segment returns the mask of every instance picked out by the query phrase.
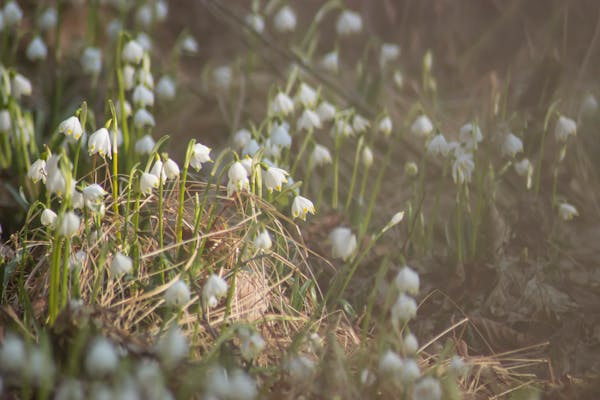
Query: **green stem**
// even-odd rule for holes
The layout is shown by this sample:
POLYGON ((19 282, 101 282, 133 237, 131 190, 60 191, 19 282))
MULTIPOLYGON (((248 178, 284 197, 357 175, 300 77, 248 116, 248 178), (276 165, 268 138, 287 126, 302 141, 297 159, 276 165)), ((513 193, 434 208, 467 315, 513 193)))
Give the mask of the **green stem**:
POLYGON ((293 177, 297 168, 298 164, 310 142, 312 138, 314 133, 314 129, 311 128, 308 132, 304 139, 290 171, 290 175, 293 177))
POLYGON ((354 161, 353 171, 350 184, 349 190, 347 196, 345 208, 345 212, 348 213, 352 200, 357 177, 358 173, 358 168, 360 164, 360 153, 363 147, 364 138, 365 137, 361 136, 357 144, 354 161))

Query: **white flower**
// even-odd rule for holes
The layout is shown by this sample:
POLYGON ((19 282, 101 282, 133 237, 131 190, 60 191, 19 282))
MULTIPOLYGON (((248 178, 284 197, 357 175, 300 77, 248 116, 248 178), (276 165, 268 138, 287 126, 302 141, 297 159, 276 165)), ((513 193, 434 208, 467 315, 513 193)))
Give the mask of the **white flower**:
POLYGON ((27 96, 31 95, 32 91, 32 86, 30 81, 25 77, 18 73, 13 77, 11 84, 11 89, 13 96, 17 99, 24 95, 27 96))
POLYGON ((308 199, 299 195, 294 198, 291 209, 293 218, 299 218, 305 221, 307 213, 315 214, 315 209, 313 203, 308 199))
POLYGON ((41 221, 42 225, 47 226, 53 227, 56 222, 58 217, 56 213, 50 209, 46 208, 42 211, 41 217, 41 221))
POLYGON ((46 164, 46 187, 49 193, 56 193, 59 197, 66 193, 66 180, 59 166, 60 155, 51 155, 46 164))
POLYGON ((315 106, 317 101, 317 92, 311 87, 307 84, 303 82, 299 87, 297 91, 295 99, 301 104, 305 107, 311 108, 315 106))
POLYGON ((80 225, 80 219, 73 211, 68 211, 63 215, 59 225, 58 232, 61 236, 70 237, 74 235, 78 232, 80 225))
POLYGON ((370 126, 370 122, 365 118, 358 114, 355 114, 352 121, 352 126, 355 133, 359 133, 359 134, 367 130, 370 126))
POLYGON ((155 4, 154 14, 156 18, 157 21, 161 22, 165 20, 167 18, 168 14, 168 5, 166 1, 164 0, 157 0, 155 4))
POLYGON ((297 383, 301 383, 309 381, 313 376, 315 372, 315 363, 311 360, 305 356, 300 355, 296 355, 287 359, 284 367, 293 382, 297 383))
POLYGON ((0 352, 0 365, 3 371, 10 372, 20 372, 24 370, 27 364, 26 361, 26 352, 24 344, 20 337, 11 333, 5 334, 5 335, 0 352))
POLYGON ((248 141, 242 151, 242 155, 245 156, 253 156, 259 151, 261 147, 255 139, 250 139, 252 140, 248 141))
POLYGON ((413 177, 417 176, 418 174, 419 169, 417 164, 413 161, 407 161, 404 168, 405 170, 405 172, 408 176, 413 177))
POLYGON ((345 36, 358 33, 362 30, 362 19, 360 15, 356 12, 349 10, 344 10, 339 16, 336 25, 336 30, 339 36, 345 36))
POLYGON ((568 203, 564 202, 560 204, 559 209, 559 217, 565 221, 568 221, 579 215, 577 209, 572 205, 568 203))
POLYGON ((133 260, 129 257, 119 252, 117 252, 114 256, 111 262, 109 269, 111 276, 116 278, 128 273, 130 273, 133 267, 133 260))
POLYGON ((324 146, 319 144, 315 144, 315 146, 311 154, 310 158, 311 162, 315 165, 321 165, 328 164, 332 163, 332 157, 330 151, 324 146))
POLYGON ((227 65, 222 66, 218 67, 213 70, 213 76, 216 86, 222 89, 227 89, 231 86, 233 73, 231 67, 227 65))
POLYGON ((242 128, 235 133, 233 137, 233 142, 236 148, 239 149, 243 149, 246 145, 252 138, 251 132, 248 130, 244 128, 242 128))
POLYGON ((46 182, 47 173, 46 168, 46 160, 38 159, 31 165, 28 171, 28 176, 35 184, 39 181, 46 182))
MULTIPOLYGON (((86 261, 87 257, 87 253, 83 250, 79 250, 74 254, 72 254, 69 260, 69 268, 70 270, 74 270, 81 269, 84 265, 86 261)), ((76 299, 72 299, 71 301, 77 301, 76 299)))
POLYGON ((395 279, 395 284, 400 293, 406 293, 410 294, 415 295, 419 292, 420 280, 418 273, 408 266, 405 266, 400 269, 395 279))
POLYGON ((185 52, 189 54, 197 54, 199 50, 199 46, 196 40, 193 36, 189 35, 187 35, 183 40, 181 43, 181 49, 185 52))
POLYGON ((12 26, 18 24, 21 20, 23 16, 23 12, 19 6, 15 1, 10 1, 4 5, 3 14, 4 21, 7 26, 12 26))
POLYGON ((523 144, 520 138, 511 133, 507 134, 503 143, 502 150, 503 155, 511 157, 515 157, 517 153, 523 152, 523 144))
POLYGON ((167 179, 171 180, 176 178, 179 177, 180 171, 180 169, 177 163, 173 160, 169 158, 165 161, 163 168, 164 174, 166 174, 167 179))
POLYGON ((560 116, 556 123, 555 130, 555 136, 558 141, 562 142, 566 142, 569 136, 576 134, 577 127, 575 121, 569 118, 562 116, 560 116))
POLYGON ((243 328, 239 330, 240 346, 240 350, 243 358, 248 361, 255 359, 263 350, 265 348, 266 344, 264 340, 261 335, 257 332, 251 331, 248 329, 243 328))
POLYGON ((153 18, 153 11, 147 3, 138 8, 135 14, 135 20, 136 24, 141 25, 145 30, 149 28, 152 22, 153 18))
POLYGON ((155 121, 153 116, 150 112, 143 108, 136 110, 134 117, 134 123, 137 128, 150 127, 154 127, 155 125, 155 121))
POLYGON ((280 9, 277 13, 274 18, 274 25, 275 29, 279 32, 290 32, 295 30, 297 21, 296 16, 292 8, 287 5, 280 9))
POLYGON ((112 158, 112 153, 110 135, 106 128, 101 128, 89 136, 88 143, 88 152, 90 156, 94 154, 98 154, 102 157, 112 158))
POLYGON ((309 131, 315 129, 321 128, 321 122, 319 117, 317 113, 309 109, 305 109, 302 114, 297 123, 297 130, 305 130, 309 131))
POLYGON ((55 367, 50 353, 45 349, 40 348, 36 346, 30 349, 27 361, 28 368, 26 372, 27 378, 36 385, 44 384, 50 382, 55 372, 55 367))
POLYGON ((584 115, 589 115, 595 113, 598 109, 598 102, 596 98, 593 94, 588 94, 583 100, 580 108, 580 112, 584 115))
POLYGON ((167 177, 163 167, 163 162, 160 160, 156 160, 153 165, 149 173, 155 176, 163 183, 166 181, 167 177))
POLYGON ((381 67, 384 67, 388 63, 395 60, 399 57, 400 53, 400 48, 397 44, 389 43, 385 43, 381 46, 379 62, 381 67))
POLYGON ((154 104, 154 93, 145 86, 140 84, 135 87, 132 98, 135 105, 143 107, 152 107, 154 104))
POLYGON ((131 40, 123 46, 122 55, 122 59, 127 63, 133 64, 135 65, 139 64, 142 59, 144 52, 143 47, 135 40, 131 40))
POLYGON ((393 127, 393 125, 392 121, 390 117, 386 115, 385 117, 380 120, 377 127, 378 131, 384 134, 385 135, 390 135, 392 131, 393 127))
POLYGON ((150 154, 152 151, 156 143, 155 142, 153 138, 148 134, 146 134, 136 142, 134 148, 136 153, 141 154, 150 154))
POLYGON ((208 389, 208 393, 205 399, 220 399, 251 400, 256 398, 258 394, 256 387, 256 382, 246 373, 239 369, 235 369, 229 372, 221 367, 215 367, 209 371, 206 381, 206 385, 208 389))
POLYGON ((156 87, 156 92, 158 96, 161 100, 169 101, 174 99, 176 94, 176 87, 173 78, 167 75, 163 75, 159 80, 156 87))
POLYGON ((436 156, 440 156, 438 155, 447 156, 450 149, 447 142, 445 138, 442 134, 437 134, 431 139, 427 145, 427 151, 429 155, 436 156))
POLYGON ((317 113, 319 116, 322 122, 325 122, 330 121, 334 119, 337 112, 335 106, 330 103, 326 101, 322 101, 317 108, 317 113))
POLYGON ((152 40, 149 35, 148 35, 144 32, 139 32, 135 38, 136 42, 140 45, 145 52, 150 53, 152 50, 152 40))
POLYGON ((187 355, 189 351, 189 347, 187 339, 183 332, 176 326, 172 326, 165 335, 162 336, 156 345, 155 349, 159 359, 167 369, 171 369, 178 365, 187 355))
POLYGON ((374 384, 376 379, 376 376, 368 369, 366 368, 361 371, 360 377, 360 381, 363 386, 370 386, 374 384))
POLYGON ((72 136, 76 141, 80 138, 83 133, 82 127, 78 118, 74 116, 71 116, 59 124, 58 131, 66 136, 72 136))
POLYGON ((87 47, 83 52, 80 61, 83 71, 87 74, 93 75, 97 75, 100 73, 102 66, 102 53, 100 49, 96 47, 87 47))
POLYGON ((281 114, 285 116, 293 112, 295 107, 293 101, 287 94, 283 92, 279 92, 275 97, 272 102, 270 108, 271 113, 277 115, 281 114))
POLYGON ((355 234, 352 233, 351 229, 344 227, 336 227, 329 235, 329 239, 332 244, 332 258, 340 258, 345 261, 349 259, 354 253, 357 247, 357 240, 355 234))
POLYGON ((56 392, 54 396, 54 400, 83 400, 87 397, 84 394, 84 388, 82 382, 79 381, 73 378, 65 378, 56 389, 56 392))
POLYGON ((111 41, 114 41, 122 30, 123 30, 123 25, 121 21, 117 18, 116 18, 112 20, 108 24, 106 28, 106 33, 108 37, 111 41))
POLYGON ((226 295, 227 293, 228 286, 225 280, 217 275, 213 274, 208 279, 203 288, 202 297, 203 295, 203 301, 205 305, 210 308, 215 308, 218 304, 218 300, 226 295))
POLYGON ((533 166, 527 158, 525 158, 520 161, 515 163, 514 164, 515 172, 520 176, 526 176, 530 174, 532 170, 533 166))
POLYGON ((140 191, 145 194, 151 194, 153 188, 157 188, 159 185, 159 178, 155 175, 149 173, 143 172, 140 178, 140 191))
POLYGON ((270 134, 270 138, 271 144, 284 148, 290 148, 292 143, 292 138, 289 132, 289 126, 287 123, 283 123, 279 124, 275 123, 272 128, 270 134))
POLYGON ((457 355, 453 355, 451 358, 449 367, 453 374, 457 376, 461 376, 468 372, 468 367, 463 358, 457 355))
POLYGON ((400 223, 404 218, 405 211, 400 211, 398 212, 396 212, 390 219, 390 220, 387 225, 386 224, 385 230, 387 230, 400 223))
POLYGON ((229 181, 227 186, 228 196, 230 196, 234 192, 238 192, 244 190, 249 190, 248 172, 241 163, 238 161, 231 165, 228 171, 228 175, 229 181))
POLYGON ((123 78, 123 83, 125 90, 129 90, 133 88, 135 84, 135 68, 130 65, 125 65, 123 68, 122 72, 123 78))
POLYGON ((423 137, 428 135, 432 132, 434 128, 432 123, 430 119, 425 115, 420 115, 413 123, 411 126, 411 131, 414 135, 423 137))
POLYGON ((264 182, 267 189, 270 193, 274 189, 281 192, 282 185, 287 182, 287 178, 288 172, 282 169, 274 167, 268 167, 265 172, 264 177, 264 182))
POLYGON ((373 163, 373 159, 374 159, 373 153, 370 147, 368 146, 364 146, 362 151, 361 158, 362 161, 365 166, 365 167, 369 168, 373 163))
POLYGON ((320 62, 320 64, 323 68, 324 69, 332 73, 337 73, 339 69, 339 61, 338 52, 335 50, 325 54, 322 58, 320 62))
POLYGON ((471 181, 472 173, 474 169, 474 163, 473 159, 472 154, 468 153, 459 153, 456 158, 452 166, 452 175, 453 179, 456 184, 460 184, 471 181))
POLYGON ((400 70, 396 70, 395 72, 394 70, 393 78, 394 82, 398 89, 402 89, 402 88, 404 85, 404 77, 401 71, 400 70))
POLYGON ((418 349, 418 341, 415 335, 411 333, 409 333, 404 337, 403 342, 403 350, 406 355, 410 355, 411 356, 417 353, 418 349))
POLYGON ((391 309, 391 317, 392 323, 395 328, 398 328, 400 322, 405 322, 415 317, 417 310, 417 306, 416 301, 412 298, 404 294, 400 294, 391 309))
POLYGON ((245 21, 248 26, 252 29, 258 33, 262 33, 264 30, 265 24, 264 19, 260 14, 254 13, 253 14, 249 14, 245 17, 245 21))
POLYGON ((48 31, 55 28, 58 18, 57 12, 55 8, 49 7, 43 12, 39 18, 38 27, 43 31, 48 31))
POLYGON ((46 59, 48 50, 46 45, 40 36, 36 36, 29 44, 26 50, 26 54, 27 58, 31 61, 37 61, 46 59))
POLYGON ((483 140, 483 136, 478 124, 474 129, 474 125, 471 123, 467 123, 461 127, 459 134, 459 139, 465 146, 468 150, 477 149, 477 144, 483 140))
POLYGON ((265 229, 256 235, 256 236, 253 243, 254 245, 257 249, 266 250, 270 249, 272 246, 272 241, 269 232, 265 229))
POLYGON ((76 190, 72 190, 72 205, 73 209, 81 209, 84 207, 85 203, 84 199, 83 194, 76 190))
POLYGON ((104 197, 107 193, 99 184, 94 183, 85 187, 82 192, 86 205, 91 205, 96 204, 103 201, 104 197))
POLYGON ((380 374, 385 377, 401 377, 404 367, 404 362, 402 358, 397 354, 391 350, 388 350, 380 357, 378 369, 380 374))
POLYGON ((191 296, 190 291, 186 283, 181 280, 179 280, 173 284, 165 291, 164 296, 165 301, 168 306, 178 308, 182 307, 190 301, 191 296))
POLYGON ((142 84, 151 89, 155 88, 154 87, 154 79, 152 73, 149 69, 141 68, 136 71, 135 76, 135 82, 142 84))
POLYGON ((442 390, 439 381, 436 379, 428 376, 419 381, 415 386, 413 390, 413 394, 412 399, 417 400, 441 400, 442 396, 442 390))
POLYGON ((0 132, 10 132, 12 125, 11 118, 9 110, 5 109, 4 109, 0 111, 0 132))
POLYGON ((198 171, 202 168, 202 163, 213 161, 210 158, 210 153, 211 149, 205 145, 199 144, 195 144, 193 148, 191 157, 190 161, 190 165, 198 171))
POLYGON ((421 376, 421 372, 419 367, 417 363, 414 359, 404 359, 404 365, 402 373, 402 381, 405 383, 411 383, 417 380, 421 376))
POLYGON ((118 366, 119 358, 113 344, 103 337, 98 337, 93 340, 87 353, 85 360, 85 366, 87 373, 93 377, 100 378, 115 372, 118 366))

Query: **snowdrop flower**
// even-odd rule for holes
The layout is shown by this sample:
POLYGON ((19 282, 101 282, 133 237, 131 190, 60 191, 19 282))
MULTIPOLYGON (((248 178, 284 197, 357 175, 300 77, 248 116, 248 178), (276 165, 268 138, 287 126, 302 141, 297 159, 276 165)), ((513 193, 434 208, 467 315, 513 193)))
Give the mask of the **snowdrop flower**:
POLYGON ((49 193, 54 193, 60 196, 66 193, 66 180, 62 172, 59 167, 60 155, 51 155, 46 164, 46 187, 49 193))
POLYGON ((19 6, 15 1, 10 1, 4 5, 3 13, 4 23, 9 27, 17 24, 21 21, 23 16, 23 12, 19 6))
POLYGON ((421 372, 419 367, 417 363, 414 359, 404 359, 404 365, 402 373, 402 381, 405 383, 411 383, 417 380, 421 376, 421 372))
POLYGON ((161 362, 167 369, 171 369, 178 365, 187 355, 189 351, 189 347, 187 339, 183 332, 176 326, 172 326, 163 337, 161 337, 155 347, 158 357, 161 362))
POLYGON ((438 155, 447 156, 450 149, 447 142, 445 138, 442 134, 437 134, 431 139, 427 145, 427 153, 433 156, 440 156, 438 155))
POLYGON ((572 205, 568 203, 565 202, 560 204, 559 209, 559 214, 560 218, 566 221, 572 220, 574 217, 579 215, 577 209, 572 205))
POLYGON ((119 252, 117 252, 114 256, 112 260, 109 268, 110 274, 113 278, 117 278, 125 274, 130 273, 133 268, 133 260, 129 257, 119 252))
POLYGON ((330 121, 334 119, 337 112, 335 106, 330 103, 326 101, 322 101, 317 108, 317 113, 319 116, 322 122, 325 122, 330 121))
POLYGON ((71 378, 65 378, 60 384, 56 390, 54 397, 55 400, 83 400, 87 397, 84 394, 84 389, 83 384, 79 381, 75 379, 71 378))
POLYGON ((259 151, 261 147, 255 139, 251 139, 251 140, 247 142, 245 147, 243 148, 242 153, 243 156, 253 156, 259 151))
POLYGON ((85 368, 88 374, 93 377, 100 378, 115 372, 118 366, 119 359, 115 348, 112 343, 103 337, 96 337, 90 346, 85 359, 85 368))
POLYGON ((272 246, 272 241, 269 232, 265 229, 256 235, 256 236, 253 243, 256 248, 258 249, 265 250, 269 250, 272 246))
POLYGON ((18 73, 13 77, 11 84, 11 90, 13 95, 16 99, 20 99, 23 95, 27 96, 31 95, 32 91, 32 86, 30 81, 25 77, 18 73))
POLYGON ((339 61, 338 52, 334 50, 328 53, 323 56, 319 64, 323 67, 322 68, 332 73, 337 73, 339 70, 339 61))
POLYGON ((555 129, 555 136, 558 141, 562 142, 566 142, 569 136, 576 134, 577 127, 576 122, 572 119, 562 116, 560 116, 556 124, 555 129))
POLYGON ((164 298, 167 306, 178 308, 182 307, 190 301, 191 296, 190 291, 186 283, 182 280, 178 280, 167 289, 164 294, 164 298))
POLYGON ((317 113, 309 109, 305 109, 302 114, 297 123, 297 130, 304 130, 309 131, 313 129, 317 129, 322 127, 320 119, 317 113))
POLYGON ((166 176, 167 179, 171 180, 175 179, 179 177, 180 171, 180 169, 177 163, 173 160, 169 158, 165 161, 165 162, 163 166, 163 171, 166 176))
POLYGON ((207 379, 210 399, 214 397, 221 399, 251 400, 256 398, 258 394, 254 380, 243 371, 239 369, 235 369, 229 372, 220 367, 218 367, 210 371, 207 379))
POLYGON ((135 81, 139 83, 144 85, 149 88, 152 89, 154 88, 154 79, 152 73, 149 69, 138 69, 135 74, 135 81))
POLYGON ((376 376, 368 369, 366 368, 361 371, 360 378, 360 383, 364 386, 370 386, 374 384, 376 379, 376 376))
POLYGON ((456 158, 452 166, 452 175, 453 179, 456 184, 461 184, 470 182, 471 180, 472 173, 474 169, 474 163, 473 159, 472 154, 468 153, 459 153, 456 158))
POLYGON ((525 158, 520 161, 515 163, 514 164, 515 172, 520 176, 526 176, 530 174, 532 170, 533 166, 527 158, 525 158))
POLYGON ((146 29, 149 28, 152 23, 153 17, 153 11, 147 3, 137 9, 135 16, 135 22, 139 25, 146 29))
POLYGON ((202 164, 208 162, 212 161, 210 157, 210 153, 211 149, 205 145, 199 144, 195 144, 193 148, 191 157, 190 161, 190 165, 198 171, 202 168, 202 164))
POLYGON ((38 159, 31 165, 28 171, 28 177, 35 183, 41 180, 44 184, 46 181, 47 172, 46 169, 46 160, 38 159))
POLYGON ((272 128, 270 134, 270 138, 271 144, 284 148, 290 148, 292 143, 292 138, 289 132, 289 126, 287 123, 283 123, 279 124, 275 123, 272 128))
POLYGON ((84 200, 85 200, 86 204, 96 204, 103 201, 107 193, 99 184, 94 183, 85 187, 82 192, 84 200))
POLYGON ((404 294, 400 294, 396 301, 391 309, 391 318, 393 326, 398 329, 400 322, 405 322, 415 317, 417 310, 417 306, 416 301, 412 298, 404 294))
POLYGON ((233 138, 233 142, 236 148, 239 149, 243 149, 252 138, 251 132, 244 128, 239 130, 234 134, 233 138))
POLYGON ((410 355, 411 356, 417 353, 418 349, 418 343, 417 339, 415 335, 411 333, 409 333, 404 337, 403 342, 403 350, 406 355, 410 355))
POLYGON ((102 53, 100 49, 96 47, 86 47, 83 52, 80 61, 84 73, 92 75, 97 75, 100 73, 102 66, 102 53))
POLYGON ((213 70, 213 76, 216 86, 222 89, 227 89, 231 86, 232 80, 233 72, 231 67, 227 65, 222 66, 218 67, 213 70))
POLYGON ((76 190, 72 190, 72 205, 73 209, 81 209, 84 207, 85 203, 84 199, 83 194, 76 190))
POLYGON ((290 32, 295 30, 297 21, 296 20, 296 16, 292 8, 287 5, 280 9, 277 13, 274 18, 274 26, 277 31, 282 33, 285 32, 290 32))
POLYGON ((418 175, 419 168, 415 161, 408 161, 405 165, 404 169, 407 176, 412 177, 414 177, 418 175))
POLYGON ((313 203, 308 199, 299 195, 294 198, 291 209, 293 218, 299 218, 305 221, 307 213, 315 214, 315 209, 313 203))
POLYGON ((113 41, 118 37, 119 33, 123 30, 123 26, 121 21, 119 19, 115 18, 107 25, 106 29, 106 33, 108 37, 111 41, 113 41))
POLYGON ((317 166, 327 164, 332 164, 332 157, 330 152, 324 145, 316 144, 311 154, 310 159, 312 163, 317 166))
POLYGON ((402 89, 404 85, 404 76, 400 70, 395 70, 393 76, 393 80, 395 84, 398 89, 402 89))
POLYGON ((55 372, 55 368, 54 363, 48 351, 37 346, 30 349, 27 361, 28 368, 26 372, 27 378, 29 381, 37 385, 43 384, 50 382, 55 372))
POLYGON ((3 371, 10 372, 22 372, 26 366, 26 352, 24 344, 20 337, 12 333, 5 334, 4 340, 0 349, 0 366, 3 371))
POLYGON ((293 382, 299 383, 306 382, 312 378, 315 372, 315 363, 311 360, 305 356, 300 355, 296 355, 287 359, 284 367, 293 382))
POLYGON ((130 65, 125 65, 123 68, 123 83, 125 90, 130 90, 134 87, 135 83, 135 68, 130 65))
POLYGON ((135 38, 136 42, 140 45, 145 52, 150 53, 152 50, 152 42, 151 38, 147 34, 143 32, 139 32, 135 38))
POLYGON ((357 241, 356 236, 352 233, 351 229, 344 227, 337 227, 330 233, 329 238, 332 244, 332 258, 340 258, 345 261, 349 259, 354 253, 357 247, 357 241))
POLYGON ((208 279, 203 288, 203 302, 210 308, 215 308, 218 304, 218 300, 223 297, 227 294, 228 285, 224 279, 213 273, 208 279))
POLYGON ((41 31, 48 31, 55 28, 58 18, 57 12, 55 8, 49 7, 42 13, 40 17, 38 22, 38 26, 41 31))
POLYGON ((134 104, 143 107, 152 107, 154 104, 154 96, 153 92, 143 85, 139 85, 135 87, 132 97, 134 104))
POLYGON ((246 15, 245 20, 246 24, 257 33, 261 33, 264 31, 265 23, 263 18, 260 14, 256 13, 246 15))
POLYGON ((395 60, 399 57, 400 53, 400 48, 398 45, 391 43, 385 43, 381 46, 379 62, 382 68, 388 63, 395 60))
POLYGON ((40 36, 36 36, 29 44, 26 50, 26 55, 29 60, 33 62, 42 60, 46 59, 48 50, 46 45, 40 36))
POLYGON ((183 40, 181 43, 181 48, 185 53, 192 54, 192 55, 197 54, 199 50, 199 46, 196 40, 193 36, 189 35, 187 35, 183 40))
POLYGON ((441 400, 442 396, 442 390, 439 382, 437 379, 430 377, 425 377, 416 384, 413 390, 413 394, 412 398, 415 400, 441 400))
POLYGON ((0 111, 0 132, 4 132, 7 133, 11 131, 12 125, 11 118, 9 110, 5 109, 0 111))
POLYGON ((242 327, 239 332, 240 344, 240 349, 242 356, 245 360, 250 361, 254 359, 262 352, 266 345, 265 341, 258 332, 254 332, 242 327))
POLYGON ((159 80, 156 87, 156 92, 160 100, 169 101, 174 99, 176 94, 176 88, 174 80, 168 75, 163 75, 159 80))
POLYGON ((477 149, 477 144, 483 140, 483 136, 479 127, 480 126, 475 126, 471 123, 467 123, 460 128, 459 135, 459 139, 465 146, 468 150, 477 149))
POLYGON ((65 120, 60 123, 58 129, 59 133, 63 133, 66 137, 72 136, 76 141, 80 138, 83 133, 83 130, 79 120, 76 116, 71 116, 65 120))
POLYGON ((286 116, 294 111, 294 103, 290 97, 284 92, 279 92, 274 98, 270 108, 271 113, 275 115, 281 115, 286 116))
POLYGON ((144 194, 151 194, 153 188, 157 188, 159 185, 159 178, 155 175, 149 173, 143 172, 140 178, 140 191, 144 194))
POLYGON ((41 217, 41 221, 42 225, 49 227, 53 227, 54 226, 56 222, 58 217, 56 213, 50 209, 46 208, 42 211, 41 217))
POLYGON ((70 237, 74 235, 78 232, 80 225, 80 219, 73 211, 68 211, 63 215, 59 225, 58 232, 61 236, 70 237))
POLYGON ((148 134, 146 134, 135 143, 135 147, 134 148, 136 153, 141 154, 150 154, 155 146, 155 142, 153 138, 148 134))
POLYGON ((362 19, 360 15, 356 12, 349 10, 343 10, 338 19, 336 25, 336 30, 339 36, 347 36, 353 34, 359 33, 362 29, 362 19))
POLYGON ((404 367, 404 362, 402 358, 397 354, 391 350, 388 350, 380 357, 378 369, 380 374, 385 377, 401 377, 404 367))
POLYGON ((156 18, 157 21, 161 22, 165 20, 167 18, 168 14, 168 5, 166 1, 162 0, 158 0, 155 4, 154 14, 156 18))
POLYGON ((588 94, 584 99, 581 104, 580 111, 583 115, 587 115, 595 113, 598 109, 598 102, 596 98, 593 94, 588 94))
POLYGON ((136 110, 134 117, 134 123, 137 128, 150 127, 154 127, 155 125, 155 121, 153 116, 150 112, 143 108, 136 110))
POLYGON ((408 266, 405 266, 400 269, 395 279, 395 284, 400 293, 406 293, 410 294, 415 295, 419 292, 420 280, 418 273, 408 266))
POLYGON ((345 137, 349 137, 354 135, 354 131, 352 125, 351 125, 346 121, 342 119, 338 119, 335 124, 335 126, 334 133, 337 135, 341 135, 345 137))
POLYGON ((122 55, 122 59, 127 63, 136 65, 139 64, 142 59, 144 52, 143 47, 135 40, 131 40, 123 46, 122 55))
POLYGON ((228 171, 228 175, 229 181, 227 187, 228 197, 234 192, 238 192, 244 190, 249 190, 248 172, 241 163, 238 161, 231 165, 228 171))
POLYGON ((460 377, 467 373, 469 368, 468 367, 463 358, 457 355, 453 355, 451 358, 449 367, 453 374, 460 377))
POLYGON ((102 157, 112 158, 112 153, 110 135, 106 128, 101 128, 89 136, 88 143, 88 152, 90 156, 94 154, 98 154, 102 157))
POLYGON ((382 118, 379 122, 377 127, 378 131, 382 133, 387 136, 391 134, 393 128, 393 124, 391 119, 390 117, 386 115, 386 116, 382 118))
POLYGON ((364 146, 361 155, 361 160, 365 167, 369 168, 373 163, 374 158, 373 153, 370 147, 368 146, 364 146))
POLYGON ((426 137, 432 132, 434 128, 432 123, 430 119, 425 115, 421 115, 415 120, 411 126, 411 131, 414 135, 422 137, 426 137))
POLYGON ((317 101, 317 92, 311 87, 305 83, 301 83, 297 91, 296 96, 296 101, 303 105, 305 107, 311 108, 314 107, 317 101))
POLYGON ((509 132, 506 136, 502 146, 502 151, 503 155, 508 156, 512 158, 518 153, 523 152, 523 144, 520 138, 509 132))
POLYGON ((358 114, 355 114, 352 120, 352 126, 355 133, 362 133, 367 130, 370 126, 370 122, 365 118, 358 114))
POLYGON ((265 172, 264 177, 264 182, 267 189, 270 193, 274 189, 281 192, 282 185, 287 182, 287 178, 288 172, 282 169, 274 167, 268 167, 265 172))

